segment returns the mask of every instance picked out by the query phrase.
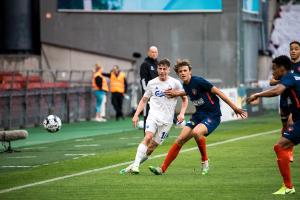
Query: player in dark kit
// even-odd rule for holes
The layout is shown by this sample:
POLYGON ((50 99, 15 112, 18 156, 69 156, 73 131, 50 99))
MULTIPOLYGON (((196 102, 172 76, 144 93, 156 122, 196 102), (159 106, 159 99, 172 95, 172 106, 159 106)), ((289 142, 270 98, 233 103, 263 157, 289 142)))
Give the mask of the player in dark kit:
MULTIPOLYGON (((288 95, 288 91, 284 91, 280 96, 280 112, 282 124, 281 134, 282 134, 286 131, 288 127, 292 125, 293 123, 292 117, 289 105, 288 95)), ((289 44, 290 48, 290 51, 289 51, 291 59, 291 72, 297 73, 300 74, 300 43, 297 41, 293 41, 289 44)), ((277 80, 273 77, 270 81, 270 85, 274 86, 280 82, 280 80, 277 80)), ((293 162, 293 148, 291 148, 290 151, 290 161, 293 162)))
POLYGON ((236 114, 240 115, 243 119, 247 116, 246 112, 239 108, 222 92, 216 87, 206 80, 200 77, 192 76, 192 66, 188 60, 179 60, 175 66, 174 70, 183 82, 184 91, 166 90, 165 94, 171 97, 187 95, 190 99, 196 108, 196 111, 181 132, 172 146, 167 155, 161 167, 155 167, 151 166, 149 167, 150 171, 157 175, 161 175, 166 172, 167 169, 172 162, 177 156, 180 150, 185 143, 189 140, 194 137, 195 140, 198 141, 205 136, 207 136, 215 130, 220 123, 221 114, 219 101, 218 96, 232 108, 236 114))
POLYGON ((292 41, 290 44, 290 55, 292 63, 292 69, 294 73, 296 73, 300 74, 300 42, 298 41, 292 41))
POLYGON ((290 59, 286 56, 279 56, 274 59, 272 67, 273 75, 275 79, 280 81, 274 88, 258 93, 251 95, 247 100, 248 104, 253 101, 260 97, 272 97, 277 96, 285 92, 288 96, 289 100, 291 103, 289 106, 292 116, 294 124, 292 126, 288 127, 279 140, 274 146, 274 151, 276 152, 277 158, 278 167, 284 182, 283 186, 277 191, 273 193, 277 195, 294 194, 296 189, 293 186, 290 173, 290 152, 294 145, 300 144, 300 75, 296 73, 292 73, 289 71, 291 68, 291 64, 290 59))

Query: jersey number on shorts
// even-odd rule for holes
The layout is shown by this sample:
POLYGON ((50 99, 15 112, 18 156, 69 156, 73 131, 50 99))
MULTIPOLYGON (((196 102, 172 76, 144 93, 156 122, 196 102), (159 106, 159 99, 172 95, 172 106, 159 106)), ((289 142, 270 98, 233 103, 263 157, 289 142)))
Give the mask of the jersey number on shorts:
POLYGON ((166 132, 162 132, 161 137, 162 140, 166 138, 167 136, 168 138, 168 133, 166 132))

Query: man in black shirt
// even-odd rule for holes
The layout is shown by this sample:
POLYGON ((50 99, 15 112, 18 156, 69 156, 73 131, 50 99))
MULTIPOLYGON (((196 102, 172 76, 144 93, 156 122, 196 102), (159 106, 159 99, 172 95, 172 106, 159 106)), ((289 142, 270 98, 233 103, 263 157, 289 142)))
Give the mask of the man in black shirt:
MULTIPOLYGON (((140 80, 142 91, 142 95, 143 95, 146 89, 146 87, 149 81, 157 77, 158 75, 157 68, 157 64, 158 50, 156 46, 151 46, 148 51, 148 55, 143 62, 140 67, 140 76, 141 80, 140 80)), ((144 114, 143 112, 144 118, 144 132, 145 130, 145 124, 148 114, 149 109, 149 105, 147 103, 146 109, 144 109, 144 114)))

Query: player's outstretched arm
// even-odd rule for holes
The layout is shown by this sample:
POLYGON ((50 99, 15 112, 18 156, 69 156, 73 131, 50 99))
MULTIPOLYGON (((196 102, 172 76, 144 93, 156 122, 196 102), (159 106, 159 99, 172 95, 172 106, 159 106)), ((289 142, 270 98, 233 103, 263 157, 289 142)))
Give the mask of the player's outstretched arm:
POLYGON ((254 101, 260 97, 272 97, 277 96, 283 93, 283 92, 286 88, 283 84, 279 84, 275 86, 275 87, 268 90, 265 90, 265 91, 253 94, 249 97, 247 99, 247 103, 250 103, 254 101))
POLYGON ((237 107, 221 90, 214 86, 213 86, 211 90, 211 92, 217 95, 226 103, 232 108, 237 115, 240 115, 240 117, 245 118, 247 117, 247 112, 246 112, 242 109, 237 107))
POLYGON ((184 90, 172 89, 168 89, 164 91, 165 95, 170 98, 181 96, 186 96, 186 94, 184 90))
POLYGON ((148 97, 143 96, 139 103, 135 113, 132 119, 133 124, 134 128, 136 127, 139 120, 139 116, 140 114, 143 110, 145 106, 149 99, 148 97))
POLYGON ((177 116, 177 120, 180 124, 184 119, 184 117, 188 104, 188 100, 187 96, 183 96, 181 97, 182 99, 181 109, 179 115, 177 116))

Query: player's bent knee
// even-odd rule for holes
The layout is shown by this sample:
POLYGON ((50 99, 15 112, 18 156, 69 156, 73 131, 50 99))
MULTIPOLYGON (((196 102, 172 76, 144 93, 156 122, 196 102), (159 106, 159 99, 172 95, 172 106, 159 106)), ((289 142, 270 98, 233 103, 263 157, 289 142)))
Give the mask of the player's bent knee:
POLYGON ((186 140, 185 140, 181 138, 177 138, 175 142, 177 145, 182 146, 186 143, 186 140))
POLYGON ((193 130, 192 129, 192 134, 194 137, 199 135, 201 133, 199 131, 193 130))
POLYGON ((193 130, 192 133, 193 137, 198 138, 200 138, 206 134, 207 132, 199 130, 197 131, 193 130))

